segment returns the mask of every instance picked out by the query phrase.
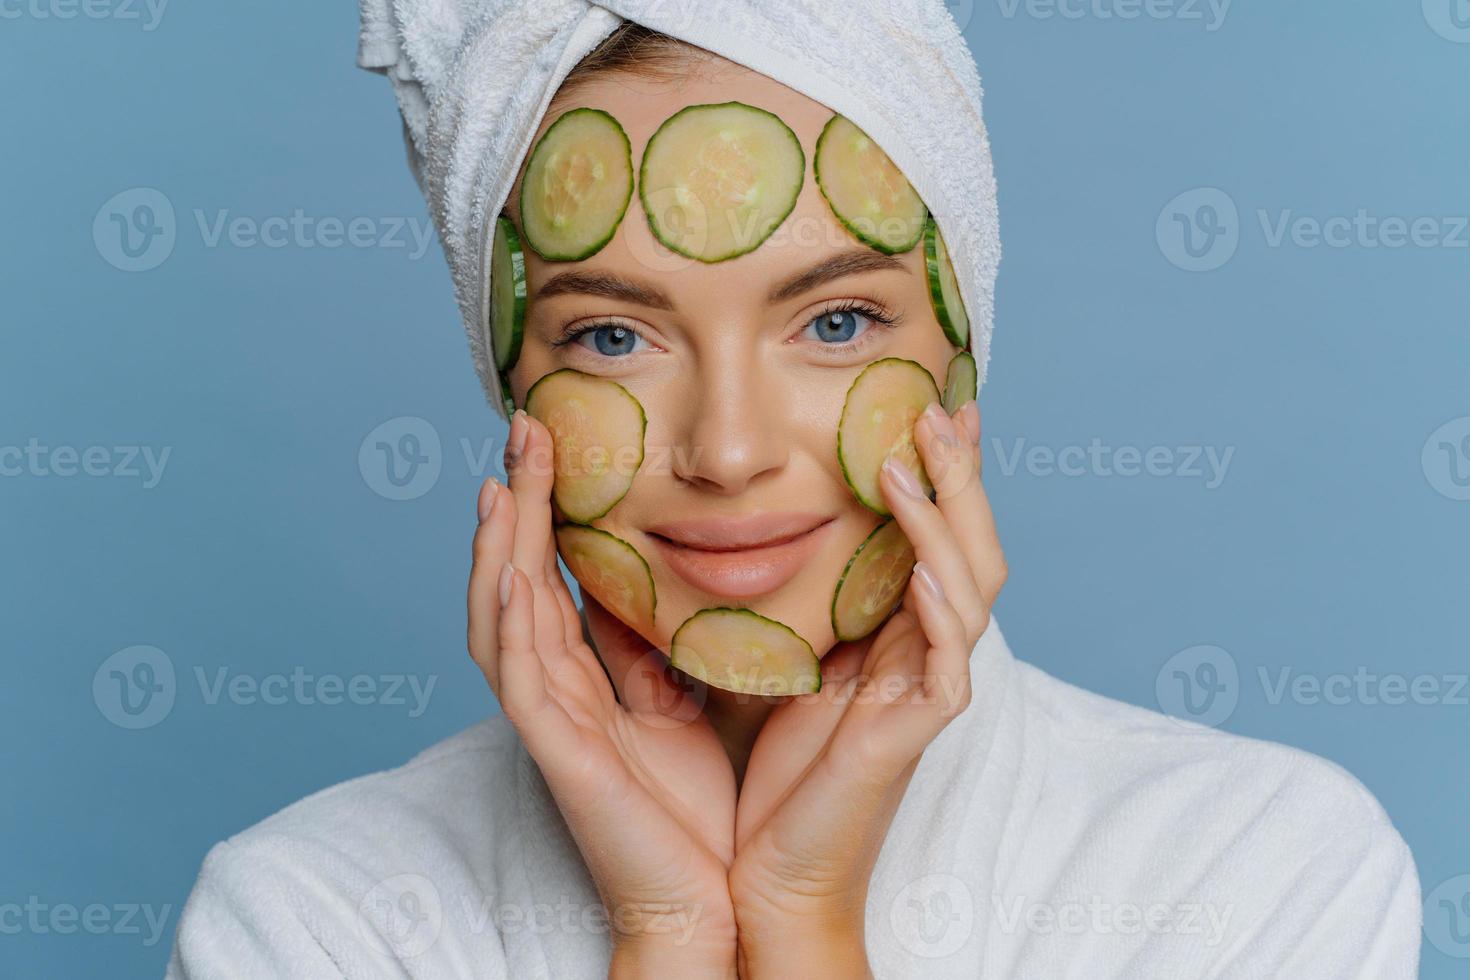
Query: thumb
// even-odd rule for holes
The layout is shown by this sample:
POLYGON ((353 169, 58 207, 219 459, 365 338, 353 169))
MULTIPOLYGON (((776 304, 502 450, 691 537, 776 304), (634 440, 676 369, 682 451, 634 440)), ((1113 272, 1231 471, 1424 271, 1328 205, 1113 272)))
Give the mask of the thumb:
POLYGON ((667 656, 636 631, 611 613, 584 589, 582 617, 588 643, 597 654, 622 705, 631 713, 648 718, 669 720, 680 726, 693 721, 702 713, 708 691, 703 684, 669 667, 667 656))

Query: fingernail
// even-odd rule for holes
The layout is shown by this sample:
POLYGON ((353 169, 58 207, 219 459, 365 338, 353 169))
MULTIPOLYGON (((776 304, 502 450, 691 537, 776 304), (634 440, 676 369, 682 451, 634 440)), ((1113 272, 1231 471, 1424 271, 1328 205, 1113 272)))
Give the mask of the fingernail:
POLYGON ((529 431, 529 427, 524 409, 517 409, 511 418, 508 440, 505 450, 504 457, 505 467, 509 469, 518 463, 523 453, 529 431))
POLYGON ((977 402, 972 399, 965 404, 960 410, 968 433, 974 446, 979 446, 981 430, 981 422, 977 402))
POLYGON ((925 588, 937 599, 941 600, 945 599, 945 593, 937 577, 924 562, 920 561, 914 565, 914 574, 925 588))
POLYGON ((483 524, 489 517, 493 511, 494 505, 499 495, 500 487, 499 483, 493 476, 488 478, 482 486, 478 504, 478 521, 483 524))
POLYGON ((892 457, 888 457, 883 463, 883 467, 889 471, 897 484, 903 491, 916 498, 925 498, 925 492, 914 474, 909 468, 892 457))
POLYGON ((503 609, 510 599, 513 576, 513 567, 508 561, 501 571, 498 583, 498 589, 500 604, 503 609))

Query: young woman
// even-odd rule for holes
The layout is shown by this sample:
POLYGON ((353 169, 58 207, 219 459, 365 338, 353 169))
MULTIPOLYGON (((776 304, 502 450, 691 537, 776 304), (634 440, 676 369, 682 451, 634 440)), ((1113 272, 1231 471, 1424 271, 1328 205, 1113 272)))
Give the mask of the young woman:
MULTIPOLYGON (((733 262, 673 262, 648 221, 626 219, 596 255, 566 263, 525 250, 526 303, 520 352, 505 376, 517 406, 537 381, 564 367, 620 384, 646 410, 648 456, 618 505, 595 523, 643 555, 657 590, 657 624, 623 621, 594 597, 607 583, 582 583, 583 615, 557 566, 554 437, 546 424, 518 408, 506 445, 507 486, 488 480, 480 494, 468 594, 468 649, 505 711, 394 770, 322 791, 213 849, 184 910, 171 976, 780 977, 1414 977, 1417 968, 1419 892, 1412 858, 1373 797, 1341 769, 1297 751, 1185 724, 1077 690, 1013 659, 990 613, 1007 571, 979 474, 980 415, 973 398, 949 412, 931 403, 913 429, 918 461, 935 486, 931 497, 913 469, 891 462, 880 469, 880 497, 913 548, 915 563, 897 610, 867 637, 839 642, 831 622, 832 584, 879 520, 852 492, 832 442, 850 385, 865 365, 889 356, 915 361, 939 379, 958 350, 935 313, 923 247, 889 255, 858 240, 809 178, 779 230, 733 262), (700 683, 666 663, 667 633, 701 607, 750 607, 799 633, 820 659, 821 689, 801 696, 756 697, 700 683)), ((777 115, 810 156, 833 110, 750 68, 630 23, 618 29, 562 83, 535 136, 576 108, 597 108, 619 121, 639 161, 658 127, 686 107, 736 101, 777 115)), ((525 159, 504 213, 520 229, 525 159)))

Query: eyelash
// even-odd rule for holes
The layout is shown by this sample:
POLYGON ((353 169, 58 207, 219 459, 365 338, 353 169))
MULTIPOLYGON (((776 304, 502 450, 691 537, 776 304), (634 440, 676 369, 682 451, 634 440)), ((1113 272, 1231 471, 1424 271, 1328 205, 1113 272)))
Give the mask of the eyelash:
MULTIPOLYGON (((875 303, 865 300, 845 300, 837 302, 815 314, 803 326, 803 331, 815 320, 821 317, 846 312, 858 312, 870 318, 878 327, 891 329, 900 325, 904 319, 902 314, 893 314, 875 303)), ((611 320, 604 320, 587 324, 570 327, 551 343, 552 347, 557 348, 574 342, 583 336, 604 328, 623 327, 636 333, 636 329, 626 324, 611 320)), ((843 354, 856 349, 863 344, 868 332, 866 331, 858 339, 844 344, 819 344, 825 354, 843 354)))

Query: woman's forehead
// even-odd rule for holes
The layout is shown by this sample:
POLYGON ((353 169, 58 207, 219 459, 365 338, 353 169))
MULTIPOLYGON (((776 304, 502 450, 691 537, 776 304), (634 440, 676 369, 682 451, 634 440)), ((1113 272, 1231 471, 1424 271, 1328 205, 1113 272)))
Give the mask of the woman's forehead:
MULTIPOLYGON (((530 145, 534 147, 551 125, 566 112, 581 108, 599 109, 613 116, 629 137, 635 171, 652 136, 666 120, 688 106, 738 101, 775 114, 795 133, 807 161, 795 207, 770 237, 749 253, 722 262, 706 263, 675 254, 654 238, 636 192, 612 239, 597 253, 584 261, 550 262, 527 249, 528 292, 535 298, 549 280, 585 272, 608 272, 657 285, 676 307, 716 298, 765 304, 771 293, 803 271, 825 260, 856 259, 852 264, 862 266, 862 252, 871 253, 873 271, 895 267, 893 260, 862 244, 836 218, 812 176, 812 160, 819 136, 834 114, 830 108, 762 74, 723 59, 679 79, 648 79, 618 72, 600 76, 580 84, 543 119, 530 145)), ((504 210, 521 227, 520 195, 526 160, 504 210)), ((894 257, 905 266, 917 261, 915 255, 894 257)))

